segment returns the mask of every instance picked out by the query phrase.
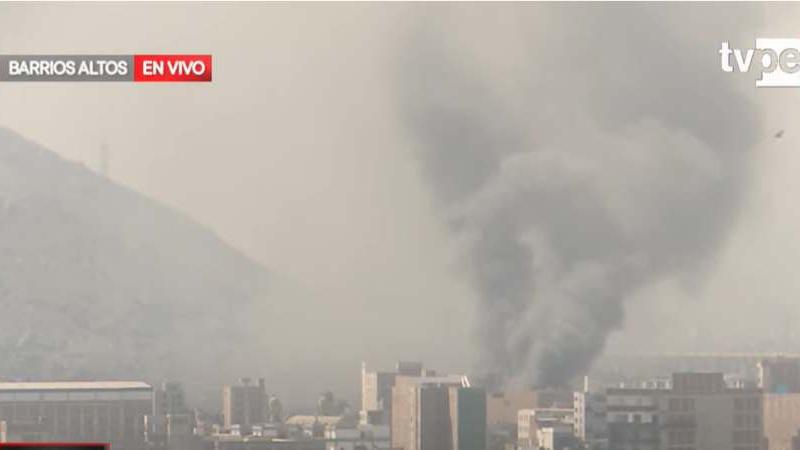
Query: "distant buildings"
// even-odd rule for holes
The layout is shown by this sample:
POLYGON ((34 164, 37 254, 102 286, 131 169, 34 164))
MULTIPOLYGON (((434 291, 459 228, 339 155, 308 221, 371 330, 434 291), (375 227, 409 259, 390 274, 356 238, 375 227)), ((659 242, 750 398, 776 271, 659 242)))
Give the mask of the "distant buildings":
POLYGON ((796 357, 791 357, 775 356, 777 357, 764 358, 758 362, 757 366, 758 374, 758 385, 764 392, 769 393, 783 394, 790 393, 800 393, 800 358, 796 357))
POLYGON ((264 438, 255 438, 245 439, 232 437, 227 439, 223 438, 216 439, 210 442, 210 446, 205 449, 209 450, 325 450, 325 442, 321 440, 295 440, 264 438))
POLYGON ((362 366, 361 415, 354 414, 330 393, 324 393, 316 411, 282 420, 283 409, 276 397, 268 397, 263 378, 254 383, 244 378, 238 385, 224 386, 222 414, 206 415, 188 409, 181 384, 169 382, 154 389, 142 382, 90 382, 0 383, 0 441, 110 441, 116 450, 483 450, 726 450, 800 450, 800 391, 800 371, 794 358, 761 358, 758 382, 764 389, 757 388, 755 380, 713 372, 682 372, 644 382, 590 390, 587 381, 581 391, 569 392, 554 389, 513 391, 486 396, 484 389, 473 387, 466 376, 437 374, 418 363, 400 362, 394 372, 369 372, 362 366))
POLYGON ((717 372, 724 373, 728 379, 739 380, 735 383, 745 387, 759 387, 759 362, 775 360, 800 360, 800 354, 786 354, 717 352, 713 353, 663 353, 643 355, 613 356, 606 356, 599 359, 592 368, 593 380, 608 385, 623 381, 650 379, 677 372, 717 372))
POLYGON ((620 450, 692 449, 701 450, 731 449, 736 450, 761 450, 766 448, 762 419, 763 415, 761 391, 755 388, 728 388, 722 373, 675 373, 669 387, 658 386, 653 388, 609 388, 606 393, 609 436, 609 449, 620 450))
POLYGON ((574 448, 577 443, 575 438, 573 426, 574 412, 572 408, 538 408, 536 409, 526 409, 518 411, 518 424, 517 429, 518 449, 523 450, 561 450, 565 448, 574 448))
POLYGON ((425 370, 420 362, 398 361, 394 372, 368 372, 366 363, 362 363, 361 378, 362 387, 361 392, 361 399, 360 420, 361 424, 388 425, 392 408, 392 389, 398 376, 413 377, 430 376, 435 375, 435 371, 425 370))
POLYGON ((758 364, 758 385, 764 390, 763 405, 763 423, 764 431, 770 450, 800 450, 800 356, 773 356, 761 359, 758 364))
POLYGON ((783 394, 765 393, 763 401, 763 423, 764 431, 768 444, 770 450, 793 450, 793 439, 797 436, 800 429, 800 393, 791 393, 783 394))
POLYGON ((391 429, 391 447, 396 449, 413 450, 485 450, 487 444, 486 421, 486 395, 483 389, 470 387, 468 379, 462 376, 436 376, 433 372, 417 371, 413 373, 399 371, 392 392, 391 429))
POLYGON ((340 428, 338 429, 355 428, 356 424, 351 418, 339 416, 294 415, 288 418, 285 423, 288 428, 301 430, 309 437, 323 438, 326 430, 340 428))
MULTIPOLYGON (((544 389, 517 389, 491 393, 487 395, 487 430, 489 437, 489 449, 494 450, 512 450, 520 444, 518 433, 519 412, 523 410, 559 409, 567 409, 571 411, 573 405, 572 390, 546 388, 544 389)), ((538 438, 535 429, 531 434, 530 438, 534 440, 538 438)), ((532 442, 525 445, 533 445, 532 442)))
POLYGON ((360 419, 362 424, 375 423, 388 423, 391 406, 391 390, 395 383, 396 372, 367 372, 366 363, 362 363, 361 380, 362 387, 361 392, 361 402, 360 419))
POLYGON ((526 390, 517 390, 491 393, 487 394, 487 424, 491 427, 505 427, 515 425, 518 419, 518 411, 525 409, 533 409, 540 405, 538 399, 537 392, 531 389, 526 390))
POLYGON ((566 450, 577 449, 577 442, 572 429, 572 425, 568 423, 559 422, 537 429, 538 450, 566 450))
POLYGON ((326 429, 325 437, 326 450, 360 450, 389 449, 389 426, 358 425, 360 426, 353 428, 348 428, 330 427, 326 429))
POLYGON ((571 391, 552 389, 526 389, 492 393, 487 395, 487 422, 490 427, 497 427, 516 426, 518 418, 518 411, 525 409, 548 408, 571 408, 573 400, 571 391))
POLYGON ((267 422, 268 410, 268 398, 265 386, 265 379, 259 378, 257 383, 253 384, 250 378, 241 378, 239 385, 227 385, 223 387, 223 424, 226 429, 230 429, 234 425, 238 425, 243 428, 248 429, 253 425, 267 422))
POLYGON ((486 395, 484 389, 467 386, 448 388, 449 394, 449 405, 452 433, 452 450, 486 450, 487 442, 486 419, 486 395))
POLYGON ((664 412, 663 428, 661 436, 666 448, 678 446, 713 449, 718 448, 732 448, 736 450, 759 450, 764 448, 764 434, 762 424, 762 404, 761 391, 757 389, 731 389, 726 386, 723 373, 680 373, 673 375, 672 387, 662 399, 661 405, 664 412))
POLYGON ((153 391, 153 415, 157 415, 166 416, 164 415, 187 414, 190 408, 187 407, 183 388, 180 383, 171 381, 164 381, 161 385, 153 391))
POLYGON ((186 404, 183 389, 181 383, 165 381, 153 391, 153 414, 146 416, 145 429, 145 439, 149 447, 155 449, 178 450, 191 450, 197 440, 194 435, 195 421, 186 404))
POLYGON ((609 449, 630 450, 657 450, 659 446, 659 397, 663 392, 657 389, 615 388, 608 388, 606 392, 607 425, 609 440, 609 449))
POLYGON ((104 382, 0 382, 0 420, 6 424, 6 436, 8 441, 84 441, 111 442, 114 450, 139 450, 145 448, 144 418, 152 412, 153 398, 151 385, 141 382, 108 381, 104 382))
POLYGON ((396 365, 396 374, 402 376, 412 377, 431 376, 436 376, 435 371, 430 369, 424 369, 421 362, 411 361, 398 361, 396 365))
POLYGON ((579 441, 583 442, 587 450, 601 450, 608 449, 607 399, 605 392, 594 392, 589 389, 588 377, 586 378, 583 391, 574 392, 573 401, 574 416, 573 423, 573 431, 575 436, 579 441))

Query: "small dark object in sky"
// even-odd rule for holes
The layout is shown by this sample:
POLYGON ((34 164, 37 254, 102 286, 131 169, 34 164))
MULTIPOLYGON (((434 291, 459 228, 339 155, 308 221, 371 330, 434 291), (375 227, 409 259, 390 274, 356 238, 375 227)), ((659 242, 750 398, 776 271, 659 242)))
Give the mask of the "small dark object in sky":
POLYGON ((784 131, 785 130, 781 129, 773 136, 777 139, 778 139, 782 137, 784 133, 784 131))

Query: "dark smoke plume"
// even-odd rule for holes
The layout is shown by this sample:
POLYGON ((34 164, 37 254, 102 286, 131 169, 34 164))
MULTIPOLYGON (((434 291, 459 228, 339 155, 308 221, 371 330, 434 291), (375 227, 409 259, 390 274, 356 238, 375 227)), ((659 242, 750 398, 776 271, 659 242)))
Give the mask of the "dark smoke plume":
MULTIPOLYGON (((563 385, 587 370, 604 345, 608 334, 623 323, 623 302, 637 290, 658 279, 702 272, 733 224, 742 193, 747 184, 747 161, 758 132, 753 105, 733 88, 719 69, 716 48, 736 31, 724 29, 705 6, 629 5, 508 5, 498 10, 482 5, 444 7, 417 31, 401 61, 402 111, 423 169, 447 224, 463 244, 463 264, 479 296, 478 327, 482 350, 479 369, 494 386, 513 382, 543 386, 563 385), (466 39, 448 27, 453 16, 478 21, 484 31, 466 39), (487 56, 481 54, 482 47, 492 47, 487 56)), ((740 7, 732 15, 744 21, 751 12, 740 7)))

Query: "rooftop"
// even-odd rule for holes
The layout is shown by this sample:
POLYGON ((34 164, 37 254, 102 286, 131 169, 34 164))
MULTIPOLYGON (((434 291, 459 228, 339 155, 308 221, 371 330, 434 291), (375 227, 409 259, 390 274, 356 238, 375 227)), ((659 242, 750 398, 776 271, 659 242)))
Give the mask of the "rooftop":
POLYGON ((315 423, 319 423, 323 425, 339 425, 339 424, 347 421, 347 419, 341 416, 325 416, 303 415, 295 415, 286 419, 286 424, 290 425, 311 426, 315 423))
POLYGON ((138 381, 53 381, 51 382, 0 382, 0 392, 7 391, 36 391, 59 390, 75 391, 76 390, 130 390, 151 389, 150 385, 144 382, 138 381))
POLYGON ((462 387, 470 387, 469 379, 463 375, 440 375, 436 376, 409 377, 409 380, 413 383, 421 385, 459 385, 462 387))

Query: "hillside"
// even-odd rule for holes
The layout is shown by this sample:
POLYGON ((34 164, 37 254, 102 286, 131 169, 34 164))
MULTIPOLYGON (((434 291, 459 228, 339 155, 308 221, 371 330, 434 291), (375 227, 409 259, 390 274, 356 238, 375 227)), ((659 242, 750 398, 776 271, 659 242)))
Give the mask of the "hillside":
POLYGON ((257 323, 269 279, 265 270, 220 240, 212 232, 179 213, 115 183, 9 131, 0 128, 0 379, 85 379, 109 377, 142 378, 153 382, 165 378, 179 378, 200 396, 218 395, 218 383, 243 375, 242 371, 254 370, 251 355, 262 350, 257 323))

